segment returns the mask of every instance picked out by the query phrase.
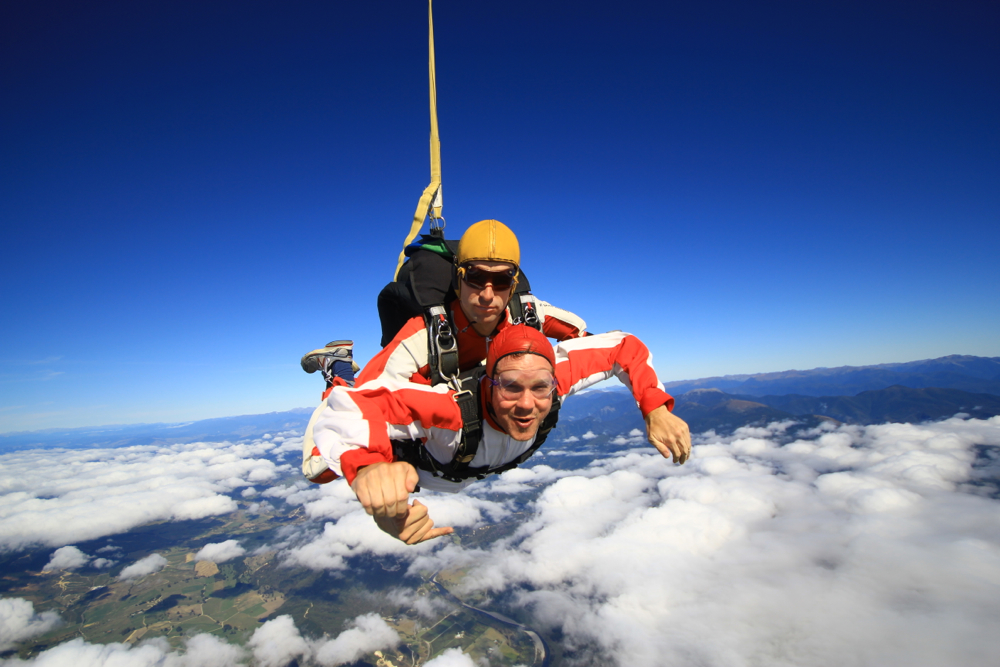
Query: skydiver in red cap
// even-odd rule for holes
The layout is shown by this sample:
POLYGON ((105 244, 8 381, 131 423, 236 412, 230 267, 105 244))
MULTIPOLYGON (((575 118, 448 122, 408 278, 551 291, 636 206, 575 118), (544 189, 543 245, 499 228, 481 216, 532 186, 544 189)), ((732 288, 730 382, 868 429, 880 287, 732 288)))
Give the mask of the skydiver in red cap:
POLYGON ((420 488, 454 493, 479 479, 511 469, 531 456, 547 435, 562 399, 614 375, 630 388, 646 423, 648 439, 661 454, 679 464, 689 457, 691 444, 687 423, 671 414, 674 400, 658 382, 647 347, 630 333, 614 332, 563 341, 554 348, 544 334, 524 324, 505 327, 490 344, 484 372, 476 385, 477 400, 470 401, 467 395, 444 384, 430 386, 384 378, 353 388, 335 385, 311 418, 305 441, 317 455, 315 463, 327 469, 323 474, 346 477, 362 505, 383 531, 411 545, 453 532, 451 527, 435 527, 426 507, 416 499, 409 504, 409 494, 420 488), (474 418, 475 422, 463 423, 463 413, 474 418))

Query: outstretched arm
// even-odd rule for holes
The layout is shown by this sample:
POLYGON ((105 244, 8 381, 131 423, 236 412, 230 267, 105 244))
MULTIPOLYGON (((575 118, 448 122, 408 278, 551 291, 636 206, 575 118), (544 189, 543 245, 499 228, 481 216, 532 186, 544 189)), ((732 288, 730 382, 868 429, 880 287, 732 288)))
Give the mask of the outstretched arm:
POLYGON ((610 332, 562 342, 555 346, 557 363, 556 368, 560 395, 565 397, 614 375, 630 388, 646 423, 648 440, 665 457, 673 457, 674 463, 683 464, 690 455, 691 445, 689 429, 686 422, 670 413, 675 400, 665 392, 651 364, 651 355, 647 347, 636 337, 623 332, 610 332))
POLYGON ((666 458, 673 457, 673 463, 682 464, 689 458, 691 449, 691 440, 688 426, 686 422, 670 412, 664 404, 648 413, 645 418, 648 441, 666 458))
POLYGON ((386 463, 376 463, 360 468, 351 486, 365 510, 384 532, 411 545, 454 532, 452 527, 434 528, 434 522, 430 519, 427 508, 417 500, 408 505, 408 495, 414 491, 419 478, 416 469, 409 463, 399 461, 386 463))

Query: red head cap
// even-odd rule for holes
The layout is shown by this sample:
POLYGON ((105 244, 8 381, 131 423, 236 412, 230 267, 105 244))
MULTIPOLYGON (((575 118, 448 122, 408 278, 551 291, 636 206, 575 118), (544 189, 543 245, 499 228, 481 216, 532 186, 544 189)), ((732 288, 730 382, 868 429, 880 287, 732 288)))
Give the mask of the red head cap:
POLYGON ((524 324, 507 326, 491 341, 486 362, 486 375, 494 378, 494 370, 499 360, 512 354, 523 353, 535 354, 548 360, 554 371, 556 363, 553 347, 544 334, 532 327, 524 324))

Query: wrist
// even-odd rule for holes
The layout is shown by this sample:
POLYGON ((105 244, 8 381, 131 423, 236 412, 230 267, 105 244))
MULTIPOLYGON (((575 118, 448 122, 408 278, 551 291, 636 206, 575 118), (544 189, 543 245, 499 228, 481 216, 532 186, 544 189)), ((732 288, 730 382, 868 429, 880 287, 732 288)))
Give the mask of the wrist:
POLYGON ((353 487, 354 481, 359 471, 365 467, 371 467, 377 464, 389 462, 379 453, 363 448, 356 448, 343 453, 340 460, 341 467, 348 484, 353 487))
POLYGON ((658 389, 653 389, 641 397, 639 401, 640 410, 644 418, 648 418, 649 414, 662 407, 668 411, 672 411, 674 404, 674 398, 667 393, 658 389))

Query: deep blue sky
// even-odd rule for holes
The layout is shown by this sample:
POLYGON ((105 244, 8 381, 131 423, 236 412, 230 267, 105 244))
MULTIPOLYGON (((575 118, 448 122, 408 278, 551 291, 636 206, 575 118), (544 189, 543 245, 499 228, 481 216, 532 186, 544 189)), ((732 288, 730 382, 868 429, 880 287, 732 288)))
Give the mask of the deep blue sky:
MULTIPOLYGON (((437 0, 435 11, 446 219, 453 238, 476 220, 493 216, 508 223, 522 239, 523 262, 538 296, 583 315, 592 331, 628 329, 649 343, 664 381, 712 375, 914 360, 953 353, 1000 356, 1000 4, 987 2, 802 3, 532 2, 477 3, 437 0)), ((377 292, 390 277, 419 195, 429 180, 425 4, 420 0, 380 2, 41 2, 0 7, 0 151, 0 311, 0 430, 190 419, 281 410, 315 403, 322 383, 297 367, 301 354, 334 338, 353 337, 361 363, 378 351, 377 292)))

